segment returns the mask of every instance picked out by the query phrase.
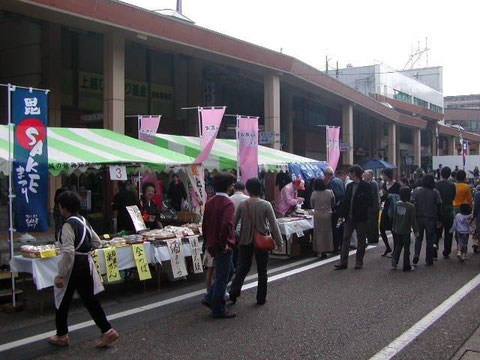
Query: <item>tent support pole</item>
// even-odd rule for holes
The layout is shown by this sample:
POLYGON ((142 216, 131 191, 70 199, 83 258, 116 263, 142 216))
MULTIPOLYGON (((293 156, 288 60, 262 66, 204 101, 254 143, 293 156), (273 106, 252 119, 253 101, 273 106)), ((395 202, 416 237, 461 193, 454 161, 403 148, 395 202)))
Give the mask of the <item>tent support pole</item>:
MULTIPOLYGON (((13 260, 14 254, 14 240, 13 217, 13 202, 14 196, 12 188, 12 160, 13 162, 12 153, 12 135, 13 129, 11 129, 12 123, 11 119, 12 115, 11 104, 11 93, 12 89, 11 84, 8 84, 8 88, 7 92, 8 96, 7 100, 8 102, 7 109, 8 107, 8 126, 9 148, 8 174, 9 182, 9 189, 8 193, 9 203, 9 234, 10 256, 10 260, 13 260)), ((16 291, 15 274, 10 267, 11 276, 12 298, 12 304, 14 309, 16 306, 16 302, 15 289, 16 291)))

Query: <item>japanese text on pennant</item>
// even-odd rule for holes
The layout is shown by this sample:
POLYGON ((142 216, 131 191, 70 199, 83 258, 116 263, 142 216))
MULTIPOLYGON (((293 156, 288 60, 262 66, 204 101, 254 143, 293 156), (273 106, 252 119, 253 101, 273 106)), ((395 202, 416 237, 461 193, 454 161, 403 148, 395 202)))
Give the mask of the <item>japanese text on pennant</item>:
POLYGON ((143 244, 133 244, 132 247, 133 254, 135 261, 140 280, 143 281, 149 279, 151 279, 151 273, 150 271, 148 262, 146 258, 144 246, 143 244))
POLYGON ((20 232, 33 232, 48 231, 48 169, 47 124, 48 109, 46 91, 41 91, 18 88, 8 90, 13 92, 12 103, 13 109, 12 113, 14 125, 14 150, 13 177, 16 197, 15 204, 15 222, 16 230, 20 232))
POLYGON ((237 122, 238 126, 237 130, 238 152, 238 162, 241 180, 245 183, 249 178, 258 178, 258 117, 247 117, 237 116, 237 122))
POLYGON ((121 280, 121 279, 118 267, 116 248, 107 248, 103 249, 105 261, 106 273, 107 282, 113 282, 121 280))
POLYGON ((189 241, 191 250, 192 261, 194 273, 202 273, 203 271, 203 264, 201 254, 201 246, 198 240, 198 236, 193 236, 195 237, 189 237, 189 241))
POLYGON ((170 256, 173 276, 175 278, 183 277, 188 275, 186 268, 185 259, 182 247, 182 239, 176 239, 167 242, 170 256))

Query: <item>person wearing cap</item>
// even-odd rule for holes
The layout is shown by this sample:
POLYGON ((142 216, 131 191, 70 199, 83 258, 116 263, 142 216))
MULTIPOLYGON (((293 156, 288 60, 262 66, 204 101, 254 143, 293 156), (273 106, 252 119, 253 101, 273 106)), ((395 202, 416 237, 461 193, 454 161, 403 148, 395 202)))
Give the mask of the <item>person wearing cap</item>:
POLYGON ((422 168, 417 168, 414 173, 414 178, 415 178, 413 186, 413 190, 414 189, 423 185, 423 178, 425 174, 422 168))
POLYGON ((295 179, 294 181, 284 186, 281 191, 275 203, 275 212, 278 217, 283 217, 293 212, 298 204, 303 202, 304 198, 298 196, 298 190, 305 190, 305 184, 303 179, 295 179))

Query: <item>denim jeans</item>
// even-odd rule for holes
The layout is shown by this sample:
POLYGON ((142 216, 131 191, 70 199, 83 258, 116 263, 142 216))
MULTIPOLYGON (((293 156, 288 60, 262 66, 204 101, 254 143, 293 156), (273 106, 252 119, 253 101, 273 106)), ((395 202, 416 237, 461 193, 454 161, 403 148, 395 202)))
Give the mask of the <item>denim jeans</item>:
POLYGON ((418 217, 417 222, 419 234, 415 241, 415 257, 419 258, 421 250, 423 240, 424 232, 426 237, 426 262, 429 266, 433 264, 433 254, 434 252, 433 247, 435 239, 436 227, 436 221, 434 218, 418 217))
POLYGON ((233 252, 230 249, 230 251, 217 254, 215 257, 214 282, 203 299, 212 306, 212 316, 220 316, 226 313, 224 296, 231 272, 233 266, 232 259, 233 252))
POLYGON ((268 280, 267 271, 269 256, 268 251, 255 250, 253 242, 248 245, 239 245, 238 263, 235 276, 231 286, 230 293, 235 296, 240 296, 241 291, 245 278, 249 272, 252 264, 252 257, 255 255, 258 276, 257 299, 258 302, 263 302, 266 300, 267 292, 267 282, 268 280))

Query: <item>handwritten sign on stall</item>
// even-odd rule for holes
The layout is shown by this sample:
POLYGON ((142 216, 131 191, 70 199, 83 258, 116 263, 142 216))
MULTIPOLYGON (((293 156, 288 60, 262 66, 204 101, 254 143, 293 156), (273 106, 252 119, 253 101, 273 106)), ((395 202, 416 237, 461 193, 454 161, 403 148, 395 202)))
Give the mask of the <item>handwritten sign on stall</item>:
MULTIPOLYGON (((103 278, 101 272, 99 260, 99 254, 100 250, 94 250, 96 251, 92 251, 92 258, 95 265, 96 270, 98 273, 101 281, 103 284, 103 278)), ((103 255, 103 252, 102 253, 103 255)))
POLYGON ((118 266, 116 249, 114 248, 107 248, 103 250, 105 259, 106 272, 107 278, 107 282, 113 282, 121 280, 121 279, 118 266))
POLYGON ((126 208, 134 225, 136 232, 143 231, 141 230, 146 230, 146 226, 139 208, 135 205, 131 206, 126 206, 126 208))
POLYGON ((195 237, 189 237, 190 248, 191 248, 192 261, 194 273, 202 273, 203 271, 203 264, 201 254, 201 248, 200 244, 198 240, 198 236, 193 236, 195 237))
POLYGON ((133 244, 132 247, 133 254, 135 261, 139 277, 140 280, 143 281, 152 278, 148 262, 146 258, 144 246, 143 244, 133 244))
POLYGON ((170 256, 173 276, 175 278, 183 277, 188 275, 185 262, 185 258, 183 253, 182 244, 182 240, 178 238, 167 242, 170 256))

